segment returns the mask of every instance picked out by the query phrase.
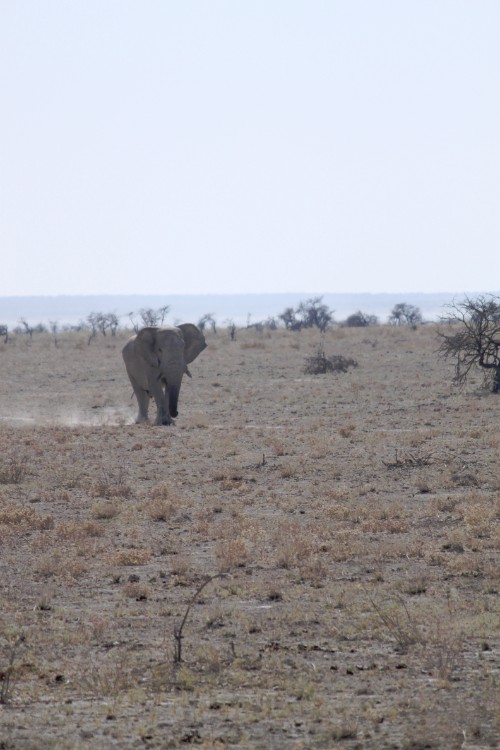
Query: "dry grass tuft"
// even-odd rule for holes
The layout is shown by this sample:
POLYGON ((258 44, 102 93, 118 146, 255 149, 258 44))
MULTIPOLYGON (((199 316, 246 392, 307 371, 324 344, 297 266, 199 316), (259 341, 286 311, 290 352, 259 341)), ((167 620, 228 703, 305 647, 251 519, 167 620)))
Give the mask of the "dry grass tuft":
POLYGON ((115 518, 121 513, 121 509, 118 503, 114 500, 100 501, 93 504, 91 508, 91 513, 96 519, 103 520, 110 520, 115 518))
POLYGON ((234 538, 223 541, 217 544, 215 548, 215 553, 218 563, 219 572, 226 572, 234 568, 243 567, 251 560, 248 543, 243 538, 234 538))
POLYGON ((151 550, 147 549, 123 549, 118 551, 112 556, 111 561, 113 565, 122 566, 141 566, 147 564, 151 558, 151 550))
POLYGON ((55 526, 54 533, 57 538, 63 540, 73 540, 71 541, 83 540, 87 538, 95 538, 102 537, 105 532, 103 526, 95 521, 86 521, 80 522, 72 521, 55 526))
POLYGON ((19 484, 25 480, 29 472, 29 464, 28 457, 25 455, 17 453, 11 453, 11 454, 0 459, 0 484, 19 484))
POLYGON ((34 569, 36 573, 44 578, 61 577, 68 581, 81 578, 87 572, 88 568, 84 560, 72 558, 60 552, 53 552, 44 554, 38 558, 34 565, 34 569))
POLYGON ((52 515, 42 515, 38 513, 30 506, 13 504, 0 508, 0 525, 4 525, 10 527, 16 527, 20 530, 33 529, 47 530, 53 528, 54 524, 54 520, 52 515))

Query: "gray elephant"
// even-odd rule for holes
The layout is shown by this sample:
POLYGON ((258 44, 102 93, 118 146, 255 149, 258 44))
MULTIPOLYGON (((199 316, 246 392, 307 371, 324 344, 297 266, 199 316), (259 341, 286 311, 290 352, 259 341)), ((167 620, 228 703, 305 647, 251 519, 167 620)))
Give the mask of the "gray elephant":
POLYGON ((207 346, 203 333, 194 324, 182 324, 177 327, 147 327, 142 329, 125 344, 122 353, 128 375, 138 402, 139 411, 136 423, 148 422, 148 410, 150 398, 154 398, 157 408, 156 425, 169 425, 178 413, 177 409, 179 393, 184 372, 191 378, 187 365, 193 361, 207 346))

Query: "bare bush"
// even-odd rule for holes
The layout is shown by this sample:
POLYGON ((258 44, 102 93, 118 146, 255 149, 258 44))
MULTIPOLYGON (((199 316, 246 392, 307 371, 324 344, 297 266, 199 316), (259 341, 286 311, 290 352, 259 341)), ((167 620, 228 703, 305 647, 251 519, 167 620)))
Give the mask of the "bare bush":
POLYGON ((376 315, 365 313, 359 310, 351 315, 346 319, 342 325, 346 327, 366 327, 371 326, 378 325, 379 321, 376 315))
POLYGON ((487 373, 487 378, 491 383, 491 388, 494 393, 500 392, 500 297, 489 295, 471 299, 467 298, 462 302, 449 305, 449 314, 443 318, 443 322, 453 326, 454 330, 450 333, 440 329, 437 333, 441 340, 439 351, 441 357, 455 359, 455 381, 461 385, 465 383, 471 373, 478 368, 483 368, 487 373))
POLYGON ((304 370, 304 374, 324 374, 329 372, 338 373, 346 373, 350 367, 358 367, 358 362, 352 358, 347 358, 342 355, 333 355, 327 356, 324 351, 323 346, 320 346, 315 354, 307 358, 305 363, 304 370))

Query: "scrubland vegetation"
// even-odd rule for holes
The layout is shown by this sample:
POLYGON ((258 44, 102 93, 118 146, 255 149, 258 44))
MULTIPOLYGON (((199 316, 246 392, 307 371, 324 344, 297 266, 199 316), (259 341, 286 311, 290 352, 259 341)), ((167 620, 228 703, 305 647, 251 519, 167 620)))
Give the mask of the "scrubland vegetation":
POLYGON ((366 326, 321 330, 246 329, 231 337, 226 330, 205 328, 208 347, 192 366, 192 380, 184 378, 175 428, 131 424, 137 411, 120 353, 126 335, 96 336, 88 346, 88 331, 13 335, 0 344, 0 747, 17 749, 219 747, 295 749, 316 748, 495 748, 500 738, 500 434, 500 400, 473 370, 462 387, 453 384, 454 363, 437 358, 436 326, 366 326), (329 361, 338 356, 357 365, 317 375, 303 372, 319 351, 329 361))

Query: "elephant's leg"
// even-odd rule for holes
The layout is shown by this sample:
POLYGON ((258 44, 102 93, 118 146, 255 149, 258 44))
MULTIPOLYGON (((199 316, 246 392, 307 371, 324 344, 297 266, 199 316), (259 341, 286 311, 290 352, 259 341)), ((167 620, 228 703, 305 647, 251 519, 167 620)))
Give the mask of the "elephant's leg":
POLYGON ((158 425, 168 425, 172 422, 169 411, 168 402, 163 383, 159 380, 151 385, 152 395, 155 400, 157 408, 157 416, 155 424, 158 425))
POLYGON ((142 388, 133 378, 130 378, 137 401, 138 405, 138 415, 136 419, 136 423, 143 423, 148 421, 148 413, 150 397, 149 393, 142 388))

